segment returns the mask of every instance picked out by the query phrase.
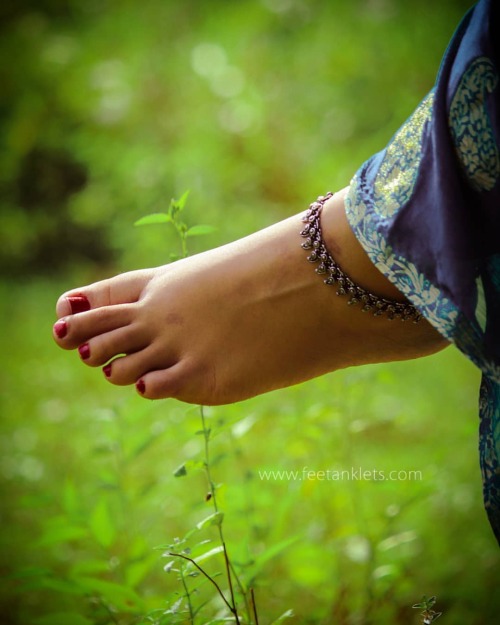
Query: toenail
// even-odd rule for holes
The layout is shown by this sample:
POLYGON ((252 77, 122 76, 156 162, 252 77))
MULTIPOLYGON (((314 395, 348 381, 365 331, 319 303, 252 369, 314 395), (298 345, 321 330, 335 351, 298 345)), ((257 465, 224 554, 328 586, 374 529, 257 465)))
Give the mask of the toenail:
POLYGON ((67 333, 67 324, 65 320, 58 320, 54 325, 54 331, 56 335, 59 339, 61 339, 65 337, 67 333))
POLYGON ((90 304, 86 296, 82 295, 72 296, 67 298, 68 302, 70 303, 72 315, 90 310, 90 304))
POLYGON ((90 348, 88 344, 89 343, 86 343, 79 346, 78 349, 79 354, 82 360, 87 360, 90 356, 90 348))
POLYGON ((107 364, 102 368, 103 372, 107 378, 110 378, 111 376, 112 365, 111 364, 107 364))
POLYGON ((145 383, 143 379, 139 379, 136 383, 136 388, 138 392, 142 395, 145 393, 146 388, 145 383))

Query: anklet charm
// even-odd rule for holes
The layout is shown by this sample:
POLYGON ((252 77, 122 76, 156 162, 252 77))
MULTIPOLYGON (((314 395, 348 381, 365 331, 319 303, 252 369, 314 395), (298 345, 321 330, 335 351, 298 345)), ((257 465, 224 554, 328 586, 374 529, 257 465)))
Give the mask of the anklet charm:
POLYGON ((336 295, 340 296, 349 295, 348 305, 355 305, 359 303, 363 312, 370 312, 377 317, 385 314, 390 320, 398 318, 404 321, 410 320, 417 324, 423 316, 412 304, 398 302, 375 295, 353 282, 342 270, 328 251, 322 237, 320 218, 321 212, 326 201, 333 197, 333 193, 329 192, 324 196, 319 196, 315 202, 311 203, 309 208, 302 220, 305 225, 300 233, 305 240, 301 245, 304 250, 312 250, 307 260, 312 263, 320 263, 315 270, 319 275, 327 275, 323 282, 327 285, 337 285, 336 295))

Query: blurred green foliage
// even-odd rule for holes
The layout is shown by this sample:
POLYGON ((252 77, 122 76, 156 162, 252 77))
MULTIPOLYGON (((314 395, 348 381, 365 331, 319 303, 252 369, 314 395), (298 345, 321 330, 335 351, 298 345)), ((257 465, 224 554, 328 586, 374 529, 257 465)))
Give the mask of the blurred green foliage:
MULTIPOLYGON (((1 454, 2 503, 1 564, 2 622, 16 624, 138 623, 144 614, 167 612, 183 592, 174 574, 164 571, 163 547, 186 535, 210 512, 203 473, 195 468, 203 457, 196 410, 173 401, 146 403, 129 390, 114 388, 50 341, 54 301, 61 290, 121 270, 162 262, 181 250, 172 230, 162 225, 133 228, 133 223, 146 214, 165 211, 171 199, 190 189, 186 220, 216 226, 215 233, 192 239, 192 251, 226 242, 303 209, 316 194, 345 185, 359 164, 383 145, 431 87, 446 43, 470 1, 321 0, 143 0, 45 0, 2 3, 0 49, 1 104, 0 205, 1 308, 3 335, 1 454), (173 475, 183 463, 189 468, 184 478, 173 475)), ((214 436, 211 451, 229 551, 246 583, 255 585, 261 623, 269 623, 290 609, 296 623, 417 623, 410 607, 424 595, 438 595, 438 607, 449 625, 495 623, 500 606, 496 588, 500 566, 498 550, 483 512, 477 454, 477 371, 451 349, 431 359, 344 371, 283 391, 207 412, 214 436), (261 480, 260 470, 315 471, 344 468, 421 470, 422 481, 261 480)), ((210 587, 194 580, 202 624, 220 608, 210 587)), ((217 546, 214 528, 202 527, 193 539, 217 546)), ((223 565, 213 557, 206 564, 214 575, 223 565)))
POLYGON ((10 272, 59 270, 93 260, 102 267, 106 259, 120 258, 120 267, 164 260, 163 233, 142 245, 129 226, 138 216, 161 209, 163 203, 189 189, 196 220, 223 223, 219 241, 233 238, 300 209, 317 191, 346 185, 359 163, 382 146, 432 85, 443 50, 468 2, 361 0, 338 2, 283 0, 219 1, 48 0, 3 3, 0 69, 2 92, 0 132, 5 144, 0 157, 1 208, 0 261, 10 272))

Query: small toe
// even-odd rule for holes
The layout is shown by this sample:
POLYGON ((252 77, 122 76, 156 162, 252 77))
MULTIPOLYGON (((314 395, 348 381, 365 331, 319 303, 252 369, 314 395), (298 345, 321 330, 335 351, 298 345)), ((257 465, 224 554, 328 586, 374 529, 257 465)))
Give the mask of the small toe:
POLYGON ((148 371, 157 369, 155 368, 168 370, 176 366, 176 358, 173 356, 170 357, 164 353, 158 353, 150 346, 140 351, 123 356, 119 356, 110 362, 103 368, 103 372, 108 381, 115 385, 122 386, 135 384, 138 379, 149 375, 148 371))
MULTIPOLYGON (((183 363, 177 363, 170 367, 149 372, 137 378, 135 384, 137 392, 143 397, 149 399, 181 398, 183 394, 184 384, 184 377, 183 372, 184 368, 183 363)), ((183 399, 184 401, 190 401, 183 399)))
POLYGON ((99 335, 78 346, 78 350, 80 357, 84 363, 92 367, 102 366, 103 365, 120 354, 129 355, 144 349, 147 345, 147 337, 138 324, 134 324, 123 327, 99 335))

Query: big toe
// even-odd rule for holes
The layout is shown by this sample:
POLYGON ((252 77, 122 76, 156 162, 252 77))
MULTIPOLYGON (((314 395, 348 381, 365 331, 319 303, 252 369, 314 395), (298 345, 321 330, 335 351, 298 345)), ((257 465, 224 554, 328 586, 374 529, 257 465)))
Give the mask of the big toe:
POLYGON ((57 300, 56 313, 58 318, 87 311, 91 309, 117 304, 132 303, 138 300, 146 283, 152 278, 152 270, 140 270, 122 274, 84 287, 66 292, 57 300))

